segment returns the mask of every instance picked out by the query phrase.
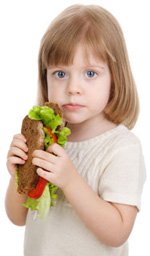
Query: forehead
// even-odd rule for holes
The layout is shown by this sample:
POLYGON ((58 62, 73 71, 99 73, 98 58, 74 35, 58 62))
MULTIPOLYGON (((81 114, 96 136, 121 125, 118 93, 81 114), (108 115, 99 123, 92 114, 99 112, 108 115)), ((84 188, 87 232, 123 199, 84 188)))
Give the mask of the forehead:
POLYGON ((84 57, 85 62, 89 62, 92 60, 90 59, 100 60, 107 63, 107 50, 105 46, 104 42, 101 37, 99 37, 93 36, 91 41, 91 33, 90 35, 86 33, 80 37, 80 33, 77 37, 73 36, 68 36, 68 38, 64 37, 64 35, 60 36, 60 33, 55 40, 49 40, 49 37, 45 40, 42 48, 41 55, 41 59, 43 67, 46 68, 51 65, 53 66, 64 65, 70 65, 73 63, 74 59, 77 55, 81 58, 81 56, 84 57))
MULTIPOLYGON (((99 55, 98 52, 93 50, 92 47, 89 46, 84 44, 85 43, 78 43, 70 55, 68 53, 66 49, 66 57, 68 54, 68 58, 64 58, 65 54, 65 52, 62 52, 62 59, 60 54, 59 53, 60 58, 57 62, 51 63, 51 61, 50 59, 49 65, 55 66, 60 65, 70 66, 70 65, 74 64, 90 66, 95 66, 97 65, 106 63, 107 64, 106 60, 103 55, 99 51, 99 55)), ((55 61, 57 59, 56 57, 55 61)))
POLYGON ((84 45, 82 44, 78 44, 74 52, 73 58, 72 59, 72 63, 69 64, 77 64, 75 63, 79 64, 89 66, 87 65, 91 66, 94 66, 102 64, 106 63, 105 62, 100 56, 98 57, 96 53, 89 47, 84 47, 84 45))

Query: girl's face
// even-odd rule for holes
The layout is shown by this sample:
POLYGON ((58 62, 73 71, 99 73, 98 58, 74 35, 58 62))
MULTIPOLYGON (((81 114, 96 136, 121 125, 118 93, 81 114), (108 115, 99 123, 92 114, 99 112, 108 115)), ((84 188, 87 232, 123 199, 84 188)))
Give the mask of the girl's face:
POLYGON ((92 121, 93 125, 97 125, 100 121, 104 120, 104 110, 107 104, 109 99, 111 82, 111 77, 109 69, 107 64, 95 58, 90 52, 88 58, 88 62, 86 60, 83 47, 79 45, 75 53, 73 64, 66 66, 61 65, 55 66, 50 66, 47 71, 48 93, 48 97, 49 101, 53 102, 57 102, 60 106, 64 114, 64 118, 68 123, 72 124, 76 124, 87 123, 92 121))

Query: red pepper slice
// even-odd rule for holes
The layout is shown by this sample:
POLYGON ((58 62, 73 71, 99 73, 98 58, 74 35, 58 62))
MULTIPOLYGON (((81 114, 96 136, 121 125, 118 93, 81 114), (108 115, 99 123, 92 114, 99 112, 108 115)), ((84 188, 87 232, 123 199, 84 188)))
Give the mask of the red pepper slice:
MULTIPOLYGON (((35 188, 28 193, 28 196, 34 199, 38 199, 42 194, 44 190, 46 185, 47 185, 48 181, 41 177, 39 177, 39 180, 36 186, 36 188, 35 188)), ((57 138, 56 136, 49 127, 46 127, 47 130, 52 137, 53 138, 53 142, 55 143, 57 142, 57 138)))
POLYGON ((46 128, 48 132, 51 136, 53 140, 53 143, 56 143, 57 141, 57 137, 56 136, 49 127, 46 127, 46 128))
POLYGON ((38 199, 42 194, 48 181, 41 177, 39 177, 39 180, 37 184, 35 189, 31 190, 28 194, 29 197, 36 199, 38 199))

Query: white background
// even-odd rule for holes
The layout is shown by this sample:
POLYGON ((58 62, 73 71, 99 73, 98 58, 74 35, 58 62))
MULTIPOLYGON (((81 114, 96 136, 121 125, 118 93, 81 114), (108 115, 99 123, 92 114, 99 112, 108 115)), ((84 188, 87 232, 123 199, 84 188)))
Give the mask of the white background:
POLYGON ((150 92, 150 67, 149 63, 150 57, 150 38, 149 34, 150 14, 149 1, 144 0, 140 1, 135 0, 129 1, 112 0, 108 1, 104 0, 84 0, 76 1, 70 0, 56 1, 48 0, 28 0, 24 1, 20 0, 6 0, 0 2, 0 86, 1 90, 0 95, 0 117, 1 121, 0 136, 0 161, 1 165, 0 178, 0 250, 5 255, 18 256, 22 256, 24 231, 24 227, 18 227, 12 224, 6 216, 4 205, 5 194, 9 179, 9 175, 5 166, 7 151, 13 134, 20 132, 21 120, 28 111, 35 103, 37 83, 37 58, 41 38, 53 18, 61 11, 68 6, 75 3, 89 4, 93 3, 98 4, 104 7, 114 14, 120 23, 124 33, 128 49, 133 72, 137 85, 139 93, 141 105, 141 110, 139 119, 133 131, 141 140, 147 169, 147 180, 144 189, 142 200, 142 209, 138 216, 132 233, 130 239, 130 256, 150 255, 149 243, 150 239, 148 234, 150 222, 150 177, 149 144, 150 120, 149 116, 150 104, 149 96, 150 92))

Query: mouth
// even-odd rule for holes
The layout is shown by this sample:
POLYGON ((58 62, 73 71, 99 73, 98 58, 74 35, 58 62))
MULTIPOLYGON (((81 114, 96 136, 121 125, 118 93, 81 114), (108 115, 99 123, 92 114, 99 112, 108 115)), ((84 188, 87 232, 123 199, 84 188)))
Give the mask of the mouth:
POLYGON ((76 103, 68 103, 66 104, 65 104, 62 106, 64 110, 74 111, 79 110, 82 108, 84 108, 84 105, 83 105, 76 103))

